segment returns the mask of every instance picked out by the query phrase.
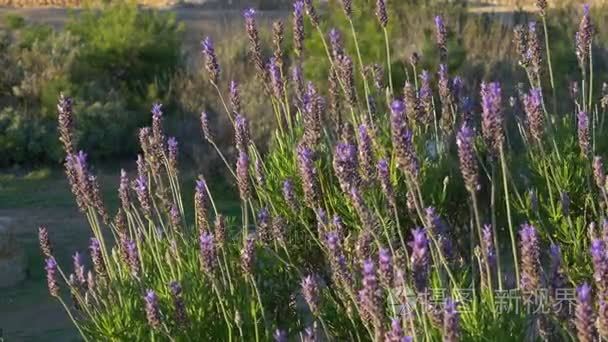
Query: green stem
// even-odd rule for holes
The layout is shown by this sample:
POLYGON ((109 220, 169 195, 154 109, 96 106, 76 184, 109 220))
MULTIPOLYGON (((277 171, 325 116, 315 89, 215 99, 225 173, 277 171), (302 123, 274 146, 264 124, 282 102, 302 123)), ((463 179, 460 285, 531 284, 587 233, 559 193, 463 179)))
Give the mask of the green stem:
POLYGON ((512 221, 510 204, 508 184, 507 181, 507 170, 505 157, 504 152, 504 148, 501 146, 499 150, 501 163, 504 192, 508 223, 512 249, 516 279, 518 286, 519 286, 520 277, 519 270, 519 266, 517 254, 517 248, 515 236, 514 227, 512 221))
POLYGON ((391 57, 389 41, 388 32, 385 26, 383 29, 384 33, 386 49, 387 65, 388 69, 389 87, 391 94, 395 94, 394 93, 392 78, 392 74, 391 57))

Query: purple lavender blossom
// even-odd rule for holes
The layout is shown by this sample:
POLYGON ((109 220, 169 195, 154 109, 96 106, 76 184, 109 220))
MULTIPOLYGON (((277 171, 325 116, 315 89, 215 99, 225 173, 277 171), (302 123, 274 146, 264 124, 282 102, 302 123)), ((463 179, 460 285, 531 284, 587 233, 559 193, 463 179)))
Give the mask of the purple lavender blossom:
POLYGON ((482 132, 488 148, 495 154, 501 149, 504 141, 503 124, 501 89, 500 84, 496 82, 490 83, 482 83, 481 89, 482 105, 482 132))
POLYGON ((343 89, 345 93, 345 97, 350 107, 353 108, 356 106, 357 99, 356 95, 356 91, 354 75, 354 68, 352 59, 347 55, 340 55, 338 59, 339 73, 341 79, 343 84, 343 89))
POLYGON ((401 327, 401 323, 400 319, 396 318, 395 318, 391 320, 391 328, 385 335, 384 341, 387 342, 412 342, 412 337, 406 337, 401 327))
POLYGON ((294 187, 292 182, 289 178, 283 181, 282 191, 283 197, 283 198, 288 206, 293 212, 297 212, 298 206, 294 187))
POLYGON ((603 161, 601 157, 599 156, 595 156, 593 162, 593 169, 594 179, 598 188, 601 190, 599 191, 605 192, 606 186, 606 175, 604 170, 603 161))
POLYGON ((127 261, 132 275, 139 278, 140 270, 140 260, 136 242, 129 239, 125 241, 126 246, 125 246, 127 257, 127 261))
POLYGON ((521 226, 519 233, 520 237, 520 246, 521 262, 520 270, 521 268, 520 288, 524 293, 529 294, 537 290, 541 284, 541 275, 539 242, 536 228, 529 224, 527 222, 521 226))
POLYGON ((100 243, 97 238, 90 238, 90 244, 89 248, 94 269, 97 276, 101 276, 104 275, 106 270, 103 257, 100 243))
POLYGON ((48 289, 51 296, 55 297, 59 297, 59 288, 57 280, 57 264, 53 256, 46 259, 45 271, 46 269, 47 281, 48 289))
POLYGON ((536 22, 532 21, 528 25, 527 43, 526 58, 530 63, 531 68, 530 69, 534 78, 538 78, 540 74, 542 63, 542 56, 541 45, 536 26, 536 22))
POLYGON ((293 6, 294 10, 293 11, 293 35, 294 49, 296 56, 301 56, 303 48, 304 34, 304 24, 303 17, 304 3, 301 1, 296 1, 293 6))
POLYGON ((297 64, 292 67, 291 72, 291 78, 296 102, 301 107, 303 102, 304 96, 304 78, 302 72, 301 64, 297 64))
POLYGON ((260 42, 259 38, 259 34, 255 18, 257 12, 251 8, 244 11, 245 25, 247 35, 249 40, 250 46, 249 51, 249 55, 252 62, 256 67, 257 72, 259 78, 265 81, 266 79, 265 67, 263 62, 260 42))
POLYGON ((426 236, 426 232, 422 228, 418 228, 411 231, 413 239, 410 243, 412 250, 410 257, 412 273, 414 278, 414 284, 417 292, 422 293, 426 290, 428 283, 429 259, 429 242, 426 236))
POLYGON ((237 114, 235 118, 235 122, 234 126, 235 132, 235 145, 239 151, 247 152, 250 141, 249 124, 247 119, 243 115, 237 114))
POLYGON ((547 7, 548 6, 547 1, 548 0, 536 0, 536 5, 539 10, 541 16, 545 16, 547 7))
POLYGON ((82 259, 82 255, 78 252, 75 252, 75 253, 72 258, 73 260, 74 274, 79 286, 86 284, 85 268, 84 267, 82 259))
POLYGON ((255 247, 256 237, 254 233, 249 233, 245 241, 245 243, 240 253, 241 267, 245 275, 251 275, 253 272, 255 264, 255 247))
POLYGON ((304 192, 305 202, 311 208, 316 208, 319 200, 320 192, 316 173, 317 173, 314 163, 314 152, 309 148, 301 144, 297 148, 297 154, 298 166, 304 192))
POLYGON ((474 144, 475 134, 473 130, 465 123, 458 132, 456 141, 458 148, 458 153, 460 164, 460 168, 467 190, 473 194, 480 188, 478 172, 478 167, 477 160, 475 156, 475 148, 474 144))
POLYGON ((402 171, 408 174, 413 178, 417 178, 419 171, 419 165, 415 150, 413 143, 413 134, 407 127, 405 115, 405 105, 402 101, 394 100, 391 106, 391 136, 393 143, 393 147, 396 152, 398 165, 402 171))
POLYGON ((240 113, 241 111, 241 99, 240 94, 239 87, 238 83, 233 80, 230 82, 229 89, 229 99, 231 107, 233 113, 240 113))
POLYGON ((343 249, 341 244, 340 233, 335 231, 331 231, 326 234, 326 241, 328 248, 330 252, 330 258, 329 258, 331 266, 332 276, 337 280, 344 286, 350 286, 351 284, 352 277, 349 271, 343 249))
POLYGON ((304 130, 304 134, 303 141, 307 146, 312 148, 316 146, 320 143, 322 135, 322 113, 323 115, 325 105, 324 100, 319 94, 312 83, 311 81, 307 85, 305 94, 303 96, 302 102, 304 109, 302 115, 304 130))
POLYGON ((216 252, 216 248, 213 234, 208 232, 201 232, 199 239, 199 243, 201 260, 201 264, 204 271, 210 275, 212 275, 216 268, 217 264, 216 252))
POLYGON ((528 132, 533 139, 534 139, 536 143, 540 143, 542 139, 544 127, 544 119, 542 105, 542 93, 541 89, 537 88, 531 88, 529 94, 524 94, 523 99, 524 108, 526 115, 526 119, 528 127, 528 132))
POLYGON ((392 287, 394 275, 393 274, 393 267, 392 256, 391 251, 385 248, 381 248, 379 251, 378 261, 380 278, 388 288, 392 287))
POLYGON ((287 342, 288 340, 288 336, 286 331, 279 329, 277 329, 273 334, 273 338, 275 342, 287 342))
POLYGON ((214 232, 216 241, 219 247, 223 247, 224 244, 226 240, 226 223, 225 219, 223 215, 218 213, 215 218, 214 223, 214 232))
POLYGON ((52 245, 50 241, 48 231, 46 226, 45 225, 41 225, 38 229, 38 235, 39 243, 43 256, 48 259, 52 257, 53 252, 52 245))
POLYGON ((440 54, 440 61, 445 62, 447 61, 447 30, 442 16, 435 16, 436 39, 437 46, 440 54))
POLYGON ((341 0, 343 7, 344 12, 347 18, 350 20, 352 19, 352 0, 341 0))
POLYGON ((388 202, 390 206, 394 209, 396 209, 395 192, 391 181, 388 161, 385 159, 381 159, 377 165, 377 169, 378 179, 380 183, 382 191, 388 202))
POLYGON ((496 254, 493 237, 492 232, 492 226, 488 224, 485 224, 482 230, 482 248, 484 249, 486 257, 491 268, 496 265, 496 254))
POLYGON ((368 128, 365 124, 359 126, 358 134, 359 132, 359 146, 358 150, 359 154, 359 160, 361 175, 364 181, 369 184, 375 177, 375 157, 373 149, 374 148, 372 138, 369 133, 368 128))
POLYGON ((444 308, 443 319, 443 342, 455 342, 459 341, 460 330, 459 325, 459 314, 457 310, 457 304, 453 300, 448 298, 445 302, 444 308))
POLYGON ((418 121, 422 119, 421 107, 419 103, 418 97, 414 86, 410 81, 406 81, 404 85, 403 93, 404 97, 404 101, 407 105, 406 112, 408 120, 413 123, 418 123, 418 121))
POLYGON ((379 22, 383 28, 387 28, 386 27, 388 23, 388 16, 386 6, 386 1, 384 0, 376 0, 376 8, 375 13, 377 17, 379 22))
POLYGON ((608 294, 608 256, 607 252, 606 243, 603 239, 594 239, 591 244, 590 252, 591 254, 594 271, 594 278, 596 285, 600 292, 600 294, 608 294))
POLYGON ((179 170, 177 170, 178 148, 178 143, 175 137, 169 137, 167 141, 168 151, 168 163, 171 170, 175 173, 179 170))
POLYGON ((161 324, 161 318, 159 309, 158 298, 156 294, 152 289, 148 289, 144 298, 145 302, 145 307, 146 317, 149 325, 154 329, 158 329, 161 324))
POLYGON ((606 339, 608 336, 608 303, 606 299, 600 299, 599 302, 598 309, 597 326, 599 334, 602 338, 606 339))
POLYGON ((588 63, 588 59, 590 54, 590 50, 592 42, 594 31, 593 23, 592 23, 590 15, 590 8, 588 4, 584 4, 583 7, 583 15, 579 25, 579 29, 576 33, 575 37, 576 49, 576 54, 579 61, 581 67, 585 68, 588 63))
POLYGON ((129 193, 129 179, 127 174, 125 170, 121 169, 120 175, 120 179, 118 192, 122 210, 125 212, 129 211, 131 203, 129 193))
POLYGON ((279 63, 281 62, 274 57, 271 57, 268 66, 268 72, 270 76, 271 83, 274 96, 278 99, 282 100, 284 92, 284 83, 282 77, 282 72, 279 63))
POLYGON ((272 237, 273 239, 281 244, 284 244, 286 240, 286 221, 283 217, 279 216, 272 218, 272 237))
POLYGON ((145 216, 149 217, 151 213, 151 203, 150 196, 148 188, 147 178, 143 177, 144 176, 139 176, 135 181, 135 185, 134 189, 136 193, 141 207, 145 216))
POLYGON ((419 100, 420 108, 423 114, 420 119, 424 125, 428 125, 432 122, 433 118, 433 95, 430 83, 431 79, 431 74, 426 70, 421 71, 420 79, 421 79, 419 92, 418 96, 419 100))
POLYGON ((206 182, 202 175, 196 180, 194 200, 195 213, 196 223, 199 231, 209 231, 209 224, 207 210, 208 205, 209 201, 209 195, 207 189, 206 182))
POLYGON ((334 171, 339 180, 342 191, 348 194, 352 188, 358 186, 360 179, 358 167, 357 148, 353 145, 343 143, 339 143, 335 148, 333 162, 334 171))
POLYGON ((319 286, 317 282, 316 277, 312 275, 309 275, 302 279, 301 283, 302 293, 307 304, 311 311, 314 316, 318 315, 319 311, 319 304, 320 300, 319 295, 319 286))
POLYGON ((267 244, 272 241, 271 222, 271 218, 268 209, 264 207, 258 212, 257 219, 257 231, 260 238, 261 242, 267 244))
POLYGON ((187 316, 185 304, 182 295, 182 288, 179 282, 175 281, 169 282, 169 287, 171 294, 173 302, 174 310, 174 318, 177 323, 182 327, 186 325, 187 321, 187 316))
POLYGON ((581 151, 581 154, 586 157, 591 153, 590 146, 590 136, 589 119, 587 113, 583 111, 580 111, 577 116, 577 129, 579 146, 581 151))
POLYGON ((313 0, 304 0, 306 12, 310 19, 313 26, 318 27, 319 25, 319 18, 313 3, 313 0))
POLYGON ((217 55, 216 55, 213 42, 209 36, 201 43, 203 55, 205 56, 205 67, 207 71, 210 81, 214 84, 218 84, 219 80, 220 71, 220 67, 217 60, 217 55))
POLYGON ((241 200, 246 201, 249 199, 251 191, 250 189, 249 174, 249 158, 246 152, 240 151, 239 154, 236 165, 237 183, 241 200))
POLYGON ((64 150, 68 156, 69 155, 74 153, 74 122, 73 107, 72 109, 73 102, 71 97, 67 97, 62 94, 60 94, 59 100, 57 105, 58 119, 58 129, 60 138, 59 139, 64 146, 64 150))
POLYGON ((339 30, 335 28, 332 28, 329 32, 329 38, 332 55, 336 60, 342 56, 344 52, 343 47, 342 36, 339 30))
POLYGON ((596 341, 596 333, 594 325, 595 321, 593 306, 592 287, 585 283, 577 288, 577 302, 575 312, 575 318, 574 322, 576 327, 578 340, 582 342, 591 342, 596 341))
POLYGON ((383 320, 382 300, 381 291, 379 287, 374 263, 371 259, 368 259, 363 262, 362 278, 363 287, 359 292, 359 300, 363 313, 363 318, 367 320, 376 327, 380 327, 381 323, 383 320))

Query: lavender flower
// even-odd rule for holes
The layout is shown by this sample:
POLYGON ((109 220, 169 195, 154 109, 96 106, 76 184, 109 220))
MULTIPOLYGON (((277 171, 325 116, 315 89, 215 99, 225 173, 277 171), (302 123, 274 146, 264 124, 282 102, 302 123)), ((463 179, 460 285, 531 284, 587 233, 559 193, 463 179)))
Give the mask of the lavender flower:
POLYGON ((516 25, 514 29, 514 38, 513 40, 517 54, 519 57, 519 64, 526 69, 530 62, 528 54, 527 32, 522 25, 516 25))
POLYGON ((538 78, 539 77, 542 64, 542 57, 541 44, 538 35, 536 27, 536 22, 531 21, 528 25, 527 48, 526 55, 531 67, 531 71, 534 78, 538 78))
POLYGON ((331 67, 329 72, 328 79, 328 92, 329 110, 331 117, 332 123, 334 127, 338 128, 342 125, 341 110, 341 105, 340 86, 337 72, 335 67, 331 67))
POLYGON ((284 83, 282 77, 282 73, 280 65, 280 61, 273 56, 268 63, 268 73, 270 76, 271 84, 274 96, 278 99, 282 99, 284 92, 284 83))
POLYGON ((335 147, 333 162, 334 171, 339 180, 342 191, 348 194, 352 188, 358 186, 360 178, 358 171, 358 167, 357 150, 355 146, 344 143, 340 143, 335 147))
POLYGON ((223 215, 218 213, 215 218, 214 223, 214 231, 215 237, 217 244, 221 247, 223 246, 226 240, 226 224, 225 219, 223 215))
POLYGON ((352 0, 341 0, 343 7, 344 12, 347 18, 350 20, 352 19, 352 0))
POLYGON ((241 98, 238 83, 233 80, 230 82, 229 91, 229 99, 232 111, 232 112, 236 114, 241 112, 241 98))
POLYGON ((72 107, 73 103, 72 98, 64 96, 63 94, 60 94, 59 100, 57 105, 58 117, 58 129, 60 138, 59 139, 64 146, 64 150, 68 156, 69 155, 74 153, 74 120, 73 109, 72 107))
MULTIPOLYGON (((156 147, 163 144, 164 138, 163 130, 162 125, 163 114, 162 109, 162 103, 154 103, 151 111, 152 115, 152 134, 153 146, 156 147)), ((158 153, 159 151, 155 151, 158 153)))
POLYGON ((422 115, 420 106, 414 85, 410 82, 406 81, 403 89, 404 101, 407 105, 406 112, 407 119, 411 122, 416 123, 422 119, 422 115))
POLYGON ((361 262, 370 258, 371 258, 371 249, 373 241, 373 236, 368 228, 359 232, 356 243, 355 250, 357 257, 361 262))
POLYGON ((390 206, 394 209, 396 209, 395 192, 391 181, 389 168, 389 164, 386 159, 382 159, 378 162, 377 167, 378 179, 380 183, 382 191, 388 202, 390 206))
POLYGON ((52 245, 50 241, 48 231, 46 226, 42 225, 38 227, 38 235, 39 243, 43 256, 48 259, 52 258, 53 250, 52 245))
POLYGON ((218 84, 219 80, 220 71, 220 67, 218 63, 217 58, 215 51, 213 42, 209 36, 202 42, 202 51, 205 58, 205 67, 207 71, 210 81, 214 84, 218 84))
POLYGON ((521 289, 525 294, 529 295, 538 289, 541 284, 541 275, 539 243, 537 233, 535 227, 527 223, 522 225, 519 232, 520 238, 521 272, 520 285, 521 289))
POLYGON ((591 342, 596 341, 596 333, 594 325, 595 320, 593 307, 592 290, 588 284, 585 283, 577 288, 577 303, 575 311, 575 318, 574 322, 576 327, 578 340, 582 342, 591 342))
POLYGON ((375 158, 373 148, 373 142, 366 125, 364 124, 359 126, 358 134, 359 132, 359 146, 358 150, 359 154, 359 159, 361 174, 362 178, 368 183, 374 179, 375 175, 375 158))
POLYGON ((152 289, 148 289, 144 298, 145 302, 145 308, 146 316, 148 323, 153 329, 158 329, 161 324, 160 318, 161 319, 158 302, 158 298, 156 294, 152 289))
POLYGON ((488 148, 495 154, 501 149, 504 141, 503 126, 503 119, 501 103, 501 89, 500 84, 496 82, 493 82, 488 84, 482 83, 481 89, 482 105, 482 132, 488 148))
POLYGON ((601 299, 599 300, 598 311, 597 326, 598 330, 600 336, 604 338, 604 339, 608 337, 608 303, 605 299, 601 299))
POLYGON ((423 113, 421 120, 424 125, 427 125, 431 123, 433 119, 433 95, 430 83, 431 78, 430 74, 427 70, 423 70, 420 76, 421 82, 420 84, 419 95, 418 95, 421 112, 423 113))
POLYGON ((305 144, 312 148, 318 145, 321 139, 322 126, 322 113, 324 110, 324 100, 318 93, 313 84, 310 81, 307 85, 306 93, 304 94, 303 101, 304 110, 302 114, 303 118, 304 134, 303 140, 305 144))
POLYGON ((238 114, 235 118, 235 123, 234 127, 235 131, 235 144, 238 150, 246 153, 250 142, 249 125, 248 120, 242 115, 238 114))
POLYGON ((335 60, 339 60, 344 53, 343 48, 342 36, 339 30, 335 28, 332 28, 329 32, 329 38, 332 55, 335 60))
POLYGON ((173 137, 169 137, 167 141, 168 151, 168 161, 169 167, 174 174, 178 171, 177 168, 178 148, 178 144, 177 140, 173 137))
POLYGON ((119 200, 120 198, 121 207, 124 212, 129 212, 131 203, 129 193, 129 179, 127 174, 125 170, 121 169, 120 175, 120 179, 118 192, 119 200))
POLYGON ((379 22, 383 28, 387 28, 386 27, 388 23, 388 17, 385 0, 376 0, 376 8, 375 13, 377 17, 379 22))
POLYGON ((186 325, 187 321, 187 316, 185 304, 182 295, 182 288, 178 281, 172 281, 169 285, 170 290, 173 302, 174 310, 174 318, 177 323, 182 327, 186 325))
POLYGON ((286 222, 281 216, 278 216, 272 219, 272 238, 281 244, 285 244, 286 222))
POLYGON ((593 169, 594 179, 599 189, 603 192, 605 191, 606 183, 606 175, 604 170, 603 161, 601 157, 597 156, 595 156, 593 162, 593 169))
POLYGON ((304 34, 304 26, 303 17, 304 3, 301 1, 296 1, 293 6, 294 7, 293 14, 293 38, 294 50, 297 57, 301 56, 303 48, 304 34))
POLYGON ((308 275, 302 280, 301 284, 302 292, 303 296, 311 311, 314 316, 317 316, 319 312, 319 304, 320 300, 319 295, 319 286, 316 279, 313 275, 308 275))
POLYGON ((263 187, 265 184, 265 178, 264 165, 260 157, 256 158, 254 166, 255 178, 258 186, 263 187))
POLYGON ((246 32, 250 43, 249 54, 252 64, 256 66, 258 76, 261 80, 266 81, 266 76, 265 69, 262 56, 261 47, 259 39, 259 35, 256 23, 255 17, 256 13, 254 9, 247 9, 244 13, 246 32))
POLYGON ((273 23, 273 39, 272 37, 274 48, 274 58, 279 70, 281 70, 280 74, 282 73, 283 61, 283 57, 282 46, 284 38, 284 26, 282 21, 278 20, 273 23))
POLYGON ((544 119, 542 105, 542 92, 540 88, 531 88, 529 94, 524 94, 523 98, 524 108, 527 118, 528 131, 530 135, 535 141, 537 143, 541 143, 544 127, 544 119))
POLYGON ((379 251, 378 264, 379 262, 379 271, 380 277, 383 282, 388 288, 392 287, 394 275, 393 274, 393 270, 392 255, 390 250, 383 248, 382 247, 379 251))
POLYGON ((90 293, 94 293, 96 289, 96 283, 95 276, 92 271, 88 271, 87 274, 87 279, 86 284, 87 282, 87 288, 90 293))
POLYGON ((329 260, 331 265, 332 275, 342 286, 350 286, 352 282, 352 277, 350 273, 346 262, 346 258, 344 254, 340 240, 340 235, 337 231, 333 231, 326 234, 326 241, 328 248, 330 252, 330 256, 329 260))
POLYGON ((255 261, 255 243, 256 239, 255 234, 249 233, 246 239, 245 244, 240 254, 241 263, 241 267, 245 275, 251 275, 254 269, 255 261))
POLYGON ((608 286, 608 257, 606 245, 605 241, 601 239, 594 239, 592 242, 590 252, 591 252, 592 260, 594 271, 594 278, 597 287, 602 295, 607 294, 608 286))
POLYGON ((316 172, 317 172, 314 163, 314 152, 309 148, 301 144, 297 148, 297 157, 300 176, 304 192, 305 202, 311 208, 316 208, 319 200, 320 192, 316 172))
POLYGON ((482 230, 482 248, 484 249, 486 257, 491 268, 496 265, 496 255, 491 225, 485 224, 482 230))
POLYGON ((473 194, 480 188, 478 176, 478 167, 477 160, 475 156, 475 150, 474 145, 475 133, 465 122, 458 133, 456 141, 458 148, 458 153, 460 164, 461 173, 463 177, 467 190, 473 194))
POLYGON ((402 101, 396 100, 391 104, 391 136, 396 153, 398 165, 402 171, 408 174, 413 178, 417 178, 419 173, 419 164, 413 142, 413 134, 407 127, 405 120, 405 106, 402 101))
POLYGON ((140 270, 140 260, 136 242, 129 239, 125 241, 125 246, 127 257, 127 261, 132 275, 139 278, 140 270))
POLYGON ((313 3, 313 0, 304 0, 306 12, 310 19, 312 23, 315 27, 319 26, 319 18, 313 3))
POLYGON ((577 124, 578 140, 580 149, 582 154, 586 157, 591 153, 590 146, 590 136, 589 119, 587 113, 583 111, 580 111, 577 116, 577 124))
POLYGON ((94 269, 97 276, 101 276, 104 275, 106 270, 102 253, 101 246, 99 240, 95 238, 90 238, 90 244, 89 248, 94 269))
POLYGON ((442 16, 435 16, 436 37, 436 41, 440 56, 440 61, 445 62, 447 61, 447 30, 442 16))
POLYGON ((454 342, 459 341, 459 314, 457 310, 457 304, 453 300, 448 298, 445 302, 444 308, 443 321, 443 342, 454 342))
POLYGON ((136 180, 134 190, 135 190, 141 207, 146 217, 149 217, 151 213, 151 201, 146 177, 139 176, 136 180))
POLYGON ((54 297, 59 297, 59 288, 57 280, 57 263, 53 257, 46 258, 46 264, 45 268, 47 276, 47 283, 50 295, 54 297))
POLYGON ((345 55, 341 55, 338 60, 338 64, 340 73, 340 77, 342 81, 346 99, 350 107, 354 108, 357 102, 355 84, 353 70, 353 61, 349 56, 345 55))
POLYGON ((237 183, 239 190, 240 197, 243 201, 247 201, 249 199, 251 190, 250 191, 249 174, 249 158, 246 152, 241 151, 237 160, 236 167, 237 183))
POLYGON ((83 263, 81 253, 77 252, 72 256, 73 262, 74 271, 75 279, 80 287, 86 284, 85 269, 83 263))
POLYGON ((217 264, 216 252, 216 248, 213 234, 208 232, 201 232, 199 238, 199 242, 201 262, 202 267, 205 272, 211 275, 215 271, 217 264))
MULTIPOLYGON (((551 296, 555 301, 558 297, 557 289, 562 289, 566 284, 566 278, 562 268, 562 259, 560 247, 556 244, 552 243, 549 252, 550 258, 549 281, 549 286, 551 296)), ((565 308, 561 308, 557 307, 556 309, 557 313, 561 315, 565 312, 565 308)))
POLYGON ((207 189, 206 182, 201 174, 196 182, 195 192, 194 199, 195 213, 196 223, 198 228, 200 232, 205 231, 209 231, 209 223, 208 219, 207 208, 209 201, 209 195, 207 189))
POLYGON ((420 60, 420 57, 418 53, 417 52, 413 52, 410 56, 409 60, 411 65, 414 67, 415 67, 419 64, 420 60))
POLYGON ((536 0, 536 5, 539 10, 541 16, 545 17, 547 6, 548 6, 547 1, 548 0, 536 0))
POLYGON ((576 45, 576 52, 581 68, 585 68, 588 62, 589 55, 593 37, 594 29, 593 24, 591 20, 590 13, 590 8, 588 4, 583 5, 583 17, 582 17, 579 25, 579 29, 576 33, 575 37, 576 45))
POLYGON ((297 64, 292 67, 291 72, 291 77, 295 95, 295 99, 298 105, 303 105, 304 95, 304 78, 302 74, 302 69, 300 64, 297 64))
POLYGON ((257 227, 258 235, 262 243, 269 244, 272 240, 271 223, 271 219, 270 214, 267 208, 262 208, 259 212, 257 216, 257 227))
POLYGON ((297 212, 298 206, 294 187, 292 182, 289 178, 283 182, 282 192, 283 196, 283 198, 288 206, 293 212, 297 212))
POLYGON ((363 286, 359 293, 359 299, 363 314, 363 318, 367 320, 376 327, 380 327, 383 320, 382 300, 381 291, 379 287, 374 263, 371 259, 368 259, 363 262, 362 279, 363 286))
POLYGON ((426 290, 428 282, 429 260, 429 243, 424 230, 420 228, 412 230, 412 236, 413 238, 410 244, 412 251, 410 256, 412 273, 414 278, 414 285, 417 292, 422 293, 426 290))

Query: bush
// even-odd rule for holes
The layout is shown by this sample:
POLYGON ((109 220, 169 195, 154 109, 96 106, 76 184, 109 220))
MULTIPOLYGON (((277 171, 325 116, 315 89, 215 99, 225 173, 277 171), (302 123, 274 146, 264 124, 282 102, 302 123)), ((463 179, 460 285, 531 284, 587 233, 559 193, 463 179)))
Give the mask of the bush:
MULTIPOLYGON (((439 66, 440 74, 402 94, 401 86, 383 78, 372 95, 378 104, 385 96, 391 103, 369 110, 366 99, 349 97, 356 78, 372 78, 352 71, 341 52, 319 68, 334 64, 341 73, 328 101, 316 90, 332 86, 323 82, 309 83, 303 95, 275 59, 254 83, 258 97, 270 100, 276 120, 269 150, 264 154, 250 138, 247 108, 238 109, 238 101, 225 101, 222 89, 227 80, 214 77, 215 53, 208 47, 205 52, 212 80, 229 121, 234 121, 236 158, 228 158, 218 149, 239 195, 242 215, 225 222, 211 190, 216 184, 199 177, 192 197, 179 181, 177 146, 163 128, 164 113, 156 106, 150 127, 140 131, 142 156, 135 176, 121 175, 120 208, 111 222, 98 192, 99 186, 83 154, 67 156, 68 178, 80 210, 87 215, 94 237, 91 241, 92 270, 87 273, 79 255, 74 256, 74 272, 60 283, 56 264, 45 227, 39 231, 50 294, 64 304, 85 339, 144 340, 266 340, 407 341, 405 334, 426 341, 477 341, 481 340, 516 341, 531 339, 591 341, 608 337, 608 322, 604 301, 607 291, 608 190, 602 157, 606 155, 604 117, 595 108, 608 100, 575 94, 568 113, 552 110, 553 92, 548 88, 540 41, 531 34, 518 55, 529 81, 516 94, 491 81, 478 88, 463 89, 453 73, 439 66), (328 120, 325 105, 343 108, 342 120, 328 120), (111 229, 116 241, 105 243, 105 225, 111 229), (184 199, 194 197, 194 209, 184 208, 184 199), (477 106, 470 101, 480 93, 481 101, 477 106), (74 305, 65 305, 68 292, 74 305)), ((208 134, 211 122, 201 121, 205 139, 213 148, 222 136, 208 134)), ((578 48, 582 70, 592 60, 584 48, 592 44, 588 40, 578 48)), ((589 15, 584 13, 579 39, 591 38, 589 15)), ((442 19, 437 18, 438 51, 445 51, 442 19)), ((63 139, 69 143, 74 134, 66 124, 60 126, 63 139)), ((577 79, 589 89, 593 82, 584 71, 577 79)), ((74 112, 64 110, 60 122, 70 122, 74 112)), ((250 64, 260 58, 255 42, 250 64)), ((436 55, 448 66, 448 55, 436 55)), ((414 67, 406 64, 407 72, 415 76, 414 67)), ((421 65, 438 63, 424 59, 421 65)))

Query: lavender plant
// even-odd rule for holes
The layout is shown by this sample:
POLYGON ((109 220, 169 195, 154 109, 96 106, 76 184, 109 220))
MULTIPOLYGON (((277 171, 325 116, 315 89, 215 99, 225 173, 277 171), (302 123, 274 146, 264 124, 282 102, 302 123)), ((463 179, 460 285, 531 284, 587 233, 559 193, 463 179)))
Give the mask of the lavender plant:
MULTIPOLYGON (((416 72, 421 56, 413 56, 407 70, 417 78, 394 85, 388 36, 390 3, 378 0, 375 12, 386 39, 386 66, 361 59, 352 17, 356 3, 342 0, 343 12, 352 29, 350 33, 324 32, 323 15, 313 0, 295 1, 293 17, 294 57, 290 57, 283 43, 284 28, 279 22, 273 26, 272 55, 266 57, 254 10, 244 12, 245 30, 250 43, 249 58, 256 69, 259 92, 272 104, 277 124, 269 151, 263 152, 249 136, 246 108, 241 106, 236 81, 223 79, 210 38, 202 43, 207 75, 234 126, 236 156, 225 155, 215 144, 207 114, 201 114, 202 137, 221 155, 241 206, 241 216, 227 221, 214 201, 211 183, 202 176, 193 184, 182 184, 178 172, 178 142, 164 133, 162 106, 152 107, 152 126, 140 130, 141 155, 137 159, 136 176, 120 172, 120 209, 110 221, 94 173, 73 138, 74 117, 69 97, 59 97, 60 138, 66 153, 65 172, 79 208, 90 224, 92 270, 87 271, 78 253, 71 273, 56 264, 48 228, 38 230, 50 294, 62 303, 85 340, 319 340, 354 341, 563 340, 593 341, 598 334, 606 338, 606 223, 601 233, 587 227, 604 221, 608 206, 601 150, 593 139, 604 134, 587 72, 591 67, 593 23, 586 7, 577 37, 577 54, 582 71, 581 82, 588 90, 570 113, 549 112, 545 102, 550 92, 543 88, 544 58, 551 70, 549 50, 544 51, 534 23, 516 32, 521 65, 528 75, 529 89, 513 96, 525 111, 512 114, 505 104, 510 91, 496 81, 481 83, 479 105, 473 106, 460 77, 449 74, 446 21, 436 16, 436 41, 440 59, 436 79, 429 71, 416 72), (306 83, 300 67, 306 59, 305 37, 314 35, 323 41, 329 63, 329 85, 306 83), (184 207, 182 185, 194 187, 194 210, 184 207), (354 52, 342 41, 353 39, 354 52), (74 305, 65 304, 68 292, 74 305), (388 80, 379 76, 387 69, 388 80)), ((543 23, 548 13, 545 2, 538 1, 543 23)))

